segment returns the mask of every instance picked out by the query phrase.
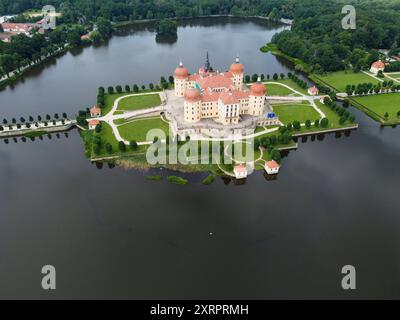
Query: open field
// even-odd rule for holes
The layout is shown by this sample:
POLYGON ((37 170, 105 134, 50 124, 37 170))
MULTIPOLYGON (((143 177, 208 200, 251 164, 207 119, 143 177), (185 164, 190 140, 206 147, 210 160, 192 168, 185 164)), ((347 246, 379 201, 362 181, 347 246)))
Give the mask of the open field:
POLYGON ((298 122, 303 123, 307 120, 314 122, 315 120, 320 119, 320 115, 318 113, 312 106, 303 104, 284 104, 280 105, 274 105, 273 108, 274 111, 278 116, 280 120, 283 124, 293 123, 293 121, 300 121, 298 122))
MULTIPOLYGON (((288 86, 299 92, 303 93, 304 94, 308 94, 306 89, 304 89, 301 87, 295 82, 293 80, 286 77, 285 79, 281 79, 275 80, 271 79, 267 80, 266 78, 263 82, 274 82, 280 83, 288 86)), ((288 94, 284 94, 282 95, 286 95, 294 93, 294 92, 282 86, 280 86, 276 84, 269 84, 267 83, 266 86, 267 90, 266 94, 269 95, 281 95, 273 93, 275 89, 276 90, 280 90, 283 92, 288 92, 288 94), (272 92, 271 94, 271 90, 272 88, 272 92)))
POLYGON ((161 104, 161 100, 159 94, 155 93, 156 94, 146 95, 133 96, 121 99, 119 102, 117 110, 130 111, 149 108, 158 106, 161 104))
POLYGON ((267 95, 272 96, 288 96, 292 94, 294 94, 294 92, 287 88, 276 84, 268 84, 267 86, 266 84, 267 91, 267 95))
POLYGON ((355 85, 363 83, 371 83, 375 84, 379 83, 379 81, 369 76, 362 72, 356 73, 349 71, 336 71, 338 72, 333 72, 326 75, 319 75, 313 74, 313 77, 317 78, 327 85, 339 92, 345 92, 346 85, 355 85))
POLYGON ((146 119, 134 120, 125 124, 118 126, 118 129, 122 137, 128 141, 134 140, 139 142, 146 141, 146 137, 147 133, 150 129, 160 129, 164 131, 166 135, 168 135, 169 129, 169 125, 165 122, 158 118, 152 118, 146 119))
POLYGON ((400 109, 400 93, 391 93, 387 94, 373 95, 368 96, 356 97, 351 98, 351 100, 355 101, 370 110, 376 113, 383 118, 386 112, 390 115, 389 116, 388 121, 400 122, 400 118, 396 116, 400 109))

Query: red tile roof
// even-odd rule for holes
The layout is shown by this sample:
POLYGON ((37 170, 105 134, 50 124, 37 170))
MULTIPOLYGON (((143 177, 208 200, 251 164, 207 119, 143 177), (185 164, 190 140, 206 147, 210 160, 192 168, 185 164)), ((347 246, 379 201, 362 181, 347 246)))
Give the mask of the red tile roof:
POLYGON ((242 164, 238 164, 240 165, 236 165, 234 168, 234 171, 240 173, 246 173, 247 171, 246 166, 242 164))
POLYGON ((100 122, 99 120, 91 119, 92 120, 88 120, 88 124, 91 126, 95 126, 101 123, 100 122))
POLYGON ((4 30, 17 31, 27 32, 31 30, 32 28, 33 27, 27 24, 21 23, 4 23, 2 24, 1 24, 4 30))
POLYGON ((239 101, 232 92, 228 91, 224 92, 222 92, 219 97, 221 100, 225 105, 230 104, 238 104, 239 102, 239 101))
POLYGON ((90 114, 101 114, 101 109, 96 106, 92 106, 94 107, 90 108, 90 114))
POLYGON ((280 168, 280 166, 276 161, 272 160, 271 161, 267 161, 265 165, 267 167, 271 169, 275 169, 280 168))
POLYGON ((379 69, 384 69, 385 67, 385 65, 382 61, 378 60, 380 61, 375 61, 372 65, 372 67, 379 69))

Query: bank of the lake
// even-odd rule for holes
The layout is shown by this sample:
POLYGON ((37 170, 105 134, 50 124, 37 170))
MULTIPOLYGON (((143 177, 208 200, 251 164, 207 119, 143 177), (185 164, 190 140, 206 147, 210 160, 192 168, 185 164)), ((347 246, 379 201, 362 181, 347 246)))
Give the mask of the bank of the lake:
MULTIPOLYGON (((166 169, 128 170, 110 163, 91 163, 85 156, 78 130, 31 139, 0 140, 0 180, 6 183, 0 194, 0 249, 1 255, 0 276, 0 298, 46 299, 49 294, 40 287, 40 268, 50 263, 57 268, 57 289, 50 293, 56 299, 238 299, 308 298, 347 299, 349 294, 340 287, 342 265, 356 265, 360 286, 350 294, 355 298, 399 299, 399 235, 398 194, 400 147, 397 128, 381 127, 357 109, 350 107, 350 112, 355 114, 360 127, 355 131, 298 138, 298 149, 283 154, 281 173, 274 181, 260 172, 250 175, 245 184, 237 185, 229 177, 217 177, 212 184, 203 185, 207 173, 185 173, 180 176, 190 181, 186 186, 171 184, 166 177, 178 175, 166 169), (147 175, 163 176, 161 181, 148 180, 147 175)), ((105 45, 69 52, 59 59, 30 72, 14 85, 0 92, 0 111, 3 118, 67 112, 69 117, 85 107, 95 104, 98 86, 158 83, 160 74, 169 75, 181 58, 192 71, 196 68, 208 49, 212 65, 226 68, 238 52, 248 73, 285 74, 291 71, 289 63, 257 50, 282 27, 242 20, 222 19, 189 22, 178 28, 178 37, 175 43, 157 43, 153 33, 139 26, 114 37, 105 45), (222 44, 231 43, 231 53, 222 44), (160 61, 156 68, 150 61, 160 61)))

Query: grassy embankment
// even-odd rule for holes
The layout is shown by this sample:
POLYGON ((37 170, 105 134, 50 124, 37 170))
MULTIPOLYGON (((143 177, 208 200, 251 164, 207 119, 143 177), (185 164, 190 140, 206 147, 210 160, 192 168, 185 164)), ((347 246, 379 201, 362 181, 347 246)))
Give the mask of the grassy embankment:
MULTIPOLYGON (((369 116, 383 125, 392 125, 400 123, 400 117, 397 116, 397 112, 400 111, 400 93, 385 93, 383 94, 377 94, 365 96, 349 96, 348 98, 351 104, 369 116), (384 117, 386 113, 388 113, 388 117, 384 117)), ((339 71, 323 75, 319 75, 313 74, 310 78, 316 82, 327 86, 331 88, 336 92, 344 92, 346 85, 356 85, 364 83, 371 83, 375 85, 381 82, 362 72, 356 73, 349 71, 339 71)), ((386 78, 382 80, 390 80, 386 78)))

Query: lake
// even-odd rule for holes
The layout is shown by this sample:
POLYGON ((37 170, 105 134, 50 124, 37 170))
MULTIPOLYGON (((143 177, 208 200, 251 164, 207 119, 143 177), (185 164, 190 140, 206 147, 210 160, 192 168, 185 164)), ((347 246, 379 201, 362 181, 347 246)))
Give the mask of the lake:
MULTIPOLYGON (((186 174, 191 184, 183 186, 146 180, 147 172, 96 166, 85 158, 81 138, 76 130, 33 141, 0 142, 0 298, 89 298, 176 299, 357 298, 400 298, 400 244, 399 183, 400 140, 398 128, 383 128, 353 108, 361 127, 349 135, 326 135, 323 139, 310 137, 305 141, 299 140, 299 148, 283 159, 283 166, 277 180, 268 181, 261 172, 255 172, 243 186, 219 179, 209 187, 200 184, 206 173, 186 174), (57 269, 57 290, 50 292, 41 289, 41 268, 49 263, 57 269), (342 265, 354 265, 357 271, 357 290, 349 292, 341 289, 342 265)), ((219 18, 190 20, 179 24, 177 41, 156 41, 152 28, 142 24, 120 32, 105 45, 75 50, 30 73, 12 87, 0 92, 0 118, 23 117, 67 112, 71 116, 84 107, 94 104, 98 86, 157 83, 161 75, 169 76, 181 59, 191 71, 203 63, 208 50, 213 68, 226 69, 238 53, 248 73, 288 73, 290 66, 272 55, 261 53, 259 48, 285 27, 258 20, 219 18)), ((163 170, 152 170, 163 175, 171 174, 163 170)))

